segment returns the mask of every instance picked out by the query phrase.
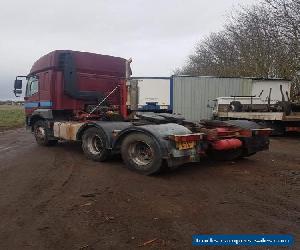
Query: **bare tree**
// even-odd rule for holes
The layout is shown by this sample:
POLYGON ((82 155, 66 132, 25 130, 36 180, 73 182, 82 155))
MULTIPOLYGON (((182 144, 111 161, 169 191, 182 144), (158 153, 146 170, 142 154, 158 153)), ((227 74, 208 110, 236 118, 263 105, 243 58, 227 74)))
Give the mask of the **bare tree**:
POLYGON ((270 12, 274 21, 273 24, 275 26, 279 29, 280 33, 279 33, 282 43, 284 43, 288 49, 289 54, 291 63, 290 68, 292 75, 296 71, 300 69, 299 65, 300 65, 300 0, 265 0, 264 6, 268 7, 271 11, 270 12))
POLYGON ((242 8, 238 11, 229 19, 221 32, 212 34, 198 43, 194 54, 189 56, 187 63, 178 72, 183 74, 200 75, 231 76, 239 77, 243 76, 268 78, 273 77, 292 78, 299 69, 300 61, 299 63, 300 13, 300 0, 264 0, 262 3, 254 5, 248 8, 242 8))

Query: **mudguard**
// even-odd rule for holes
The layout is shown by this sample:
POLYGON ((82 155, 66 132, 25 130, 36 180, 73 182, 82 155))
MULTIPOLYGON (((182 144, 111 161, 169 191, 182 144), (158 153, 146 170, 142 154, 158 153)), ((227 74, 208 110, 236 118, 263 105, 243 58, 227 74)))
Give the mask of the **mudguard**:
POLYGON ((262 126, 255 122, 246 120, 229 120, 227 121, 223 121, 223 122, 228 124, 231 125, 244 129, 257 129, 262 128, 262 126))
POLYGON ((114 121, 108 121, 110 122, 104 121, 93 121, 86 123, 78 130, 77 135, 77 140, 81 140, 82 135, 85 130, 91 127, 96 127, 101 130, 103 131, 106 136, 106 148, 112 150, 113 148, 114 142, 118 136, 117 136, 119 132, 127 129, 133 126, 134 125, 130 122, 126 122, 120 121, 122 122, 114 121))
MULTIPOLYGON (((251 136, 253 137, 245 138, 240 138, 240 139, 243 143, 243 156, 249 156, 263 150, 267 150, 269 147, 269 142, 270 144, 269 137, 267 136, 251 136)), ((259 129, 263 127, 255 122, 244 120, 230 120, 225 122, 228 124, 233 125, 242 129, 259 129)))
POLYGON ((189 129, 181 125, 175 124, 176 123, 158 124, 135 125, 130 122, 114 122, 98 121, 96 122, 90 122, 83 125, 79 130, 77 134, 77 140, 81 140, 81 138, 85 130, 91 127, 96 127, 104 132, 106 136, 106 148, 110 150, 113 153, 119 153, 121 148, 122 143, 125 137, 126 137, 132 133, 140 132, 146 134, 147 134, 155 139, 160 147, 163 159, 166 159, 169 167, 174 167, 181 164, 186 163, 184 162, 198 161, 199 155, 197 152, 198 148, 199 147, 187 150, 180 150, 176 149, 173 141, 169 140, 169 135, 184 135, 193 133, 189 129))
POLYGON ((145 133, 153 137, 157 141, 160 146, 163 158, 170 158, 170 154, 174 157, 180 157, 187 156, 191 155, 192 151, 196 151, 194 149, 192 150, 178 151, 171 142, 168 138, 169 135, 180 135, 191 134, 192 132, 184 126, 173 123, 168 123, 166 124, 153 124, 149 125, 133 126, 126 129, 120 132, 118 136, 114 142, 113 148, 117 150, 120 146, 124 138, 130 134, 130 133, 139 132, 145 133))

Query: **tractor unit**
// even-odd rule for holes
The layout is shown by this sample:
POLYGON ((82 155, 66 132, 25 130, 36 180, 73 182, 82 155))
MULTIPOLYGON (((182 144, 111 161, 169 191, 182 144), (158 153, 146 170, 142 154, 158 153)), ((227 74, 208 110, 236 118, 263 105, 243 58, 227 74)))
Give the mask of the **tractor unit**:
POLYGON ((26 124, 34 134, 37 144, 45 146, 51 146, 62 140, 77 141, 81 143, 84 154, 90 159, 97 161, 104 161, 109 160, 113 154, 121 154, 126 166, 130 169, 142 174, 149 175, 158 172, 163 166, 173 168, 188 162, 199 162, 204 157, 210 157, 218 159, 231 160, 252 155, 259 151, 268 149, 270 129, 262 128, 253 122, 235 120, 223 122, 219 121, 190 121, 178 114, 139 112, 132 112, 126 104, 129 89, 127 85, 131 75, 130 60, 106 55, 66 50, 57 50, 43 56, 34 63, 29 73, 25 76, 17 76, 14 85, 14 92, 16 96, 20 96, 22 92, 22 84, 25 77, 26 81, 25 104, 26 124))

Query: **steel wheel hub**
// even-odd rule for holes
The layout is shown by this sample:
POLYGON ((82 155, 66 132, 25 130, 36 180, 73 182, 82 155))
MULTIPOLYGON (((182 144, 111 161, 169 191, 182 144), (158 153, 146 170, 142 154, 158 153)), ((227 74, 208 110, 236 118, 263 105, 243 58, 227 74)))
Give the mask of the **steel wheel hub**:
POLYGON ((134 162, 134 163, 142 168, 152 162, 153 158, 153 154, 152 150, 150 146, 144 142, 140 141, 133 143, 129 146, 128 151, 130 157, 134 162))
POLYGON ((45 133, 46 135, 45 130, 43 127, 37 127, 36 130, 36 137, 41 138, 39 139, 44 139, 45 137, 45 133))
POLYGON ((94 154, 98 154, 103 152, 104 146, 101 138, 97 135, 94 136, 89 138, 88 141, 88 147, 90 152, 94 154))

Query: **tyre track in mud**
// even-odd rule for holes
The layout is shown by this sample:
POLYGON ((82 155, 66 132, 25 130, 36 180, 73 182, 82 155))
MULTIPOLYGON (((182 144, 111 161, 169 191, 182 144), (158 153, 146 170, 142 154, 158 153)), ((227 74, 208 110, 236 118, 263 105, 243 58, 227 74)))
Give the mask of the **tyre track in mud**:
MULTIPOLYGON (((21 129, 18 133, 8 132, 14 136, 13 140, 14 148, 6 154, 1 155, 2 164, 6 167, 1 169, 1 174, 5 181, 0 182, 0 196, 2 200, 6 200, 7 202, 1 202, 1 215, 2 217, 0 229, 0 249, 2 240, 7 239, 10 230, 24 230, 25 224, 28 231, 35 231, 35 228, 30 229, 30 225, 39 224, 40 217, 43 217, 48 211, 52 201, 63 192, 63 190, 74 174, 74 158, 72 153, 62 151, 60 147, 54 148, 45 148, 37 146, 30 134, 25 134, 25 138, 19 137, 19 133, 24 134, 21 129), (17 190, 19 184, 23 185, 21 189, 17 190), (12 167, 17 174, 11 172, 12 167), (31 163, 37 161, 34 167, 31 163), (16 152, 18 152, 18 157, 16 160, 16 152), (12 157, 16 161, 10 161, 12 157), (19 207, 18 210, 13 208, 19 207), (26 148, 23 144, 27 144, 26 148), (11 183, 7 183, 9 179, 11 183), (26 183, 24 180, 27 178, 26 183)), ((6 141, 2 142, 7 138, 3 137, 1 143, 2 147, 6 147, 11 143, 6 141)), ((16 242, 16 239, 12 239, 12 242, 16 242)), ((27 246, 26 241, 23 246, 27 246)), ((33 245, 28 244, 29 247, 33 245)))
MULTIPOLYGON (((273 139, 270 152, 263 152, 251 158, 235 162, 218 163, 205 160, 198 164, 190 164, 174 171, 151 177, 142 176, 127 170, 119 158, 105 163, 99 163, 86 160, 81 151, 80 145, 75 143, 60 143, 55 147, 43 147, 37 146, 31 134, 22 129, 0 133, 0 148, 12 147, 0 153, 0 249, 141 249, 140 245, 152 239, 157 239, 147 247, 153 249, 191 249, 191 235, 197 233, 287 233, 296 234, 299 230, 300 193, 299 184, 300 155, 298 151, 300 141, 292 138, 273 139)), ((296 249, 300 247, 297 242, 296 249)))

